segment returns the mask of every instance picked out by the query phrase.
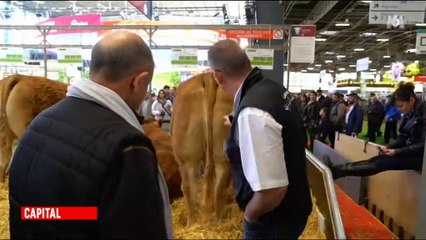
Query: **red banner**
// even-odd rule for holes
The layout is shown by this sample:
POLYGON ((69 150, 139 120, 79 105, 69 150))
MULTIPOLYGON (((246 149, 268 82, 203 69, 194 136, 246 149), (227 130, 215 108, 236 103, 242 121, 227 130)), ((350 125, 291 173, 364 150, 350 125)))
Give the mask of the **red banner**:
MULTIPOLYGON (((35 25, 57 26, 71 26, 75 25, 76 26, 101 25, 101 15, 99 14, 89 14, 85 15, 65 16, 63 16, 49 19, 41 22, 35 25)), ((96 32, 96 30, 54 30, 54 29, 49 32, 49 35, 58 34, 83 33, 84 32, 96 32)))
POLYGON ((21 207, 21 220, 97 220, 98 216, 97 207, 49 207, 45 206, 41 207, 30 207, 21 207))

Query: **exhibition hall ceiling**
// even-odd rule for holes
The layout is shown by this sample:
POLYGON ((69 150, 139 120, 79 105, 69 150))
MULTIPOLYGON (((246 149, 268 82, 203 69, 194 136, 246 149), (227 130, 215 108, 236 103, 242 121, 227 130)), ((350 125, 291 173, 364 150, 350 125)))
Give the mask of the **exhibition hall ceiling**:
MULTIPOLYGON (((385 68, 397 60, 425 60, 425 55, 418 55, 409 51, 415 48, 416 30, 425 26, 405 25, 404 29, 392 27, 388 29, 386 25, 369 25, 369 9, 372 1, 348 0, 338 1, 274 1, 284 12, 283 20, 286 25, 312 24, 317 25, 317 33, 315 64, 295 66, 297 70, 305 70, 309 67, 309 71, 316 72, 323 68, 336 71, 343 68, 347 71, 353 69, 357 59, 369 57, 371 61, 370 68, 381 69, 385 68)), ((1 17, 5 18, 15 9, 22 9, 36 14, 39 16, 58 17, 56 16, 95 13, 99 13, 106 18, 114 18, 118 20, 141 19, 148 19, 128 1, 2 1, 1 12, 1 17)), ((222 24, 226 22, 230 24, 245 24, 245 5, 250 4, 256 1, 152 1, 153 13, 153 19, 161 21, 170 17, 195 18, 203 19, 203 24, 222 24)))

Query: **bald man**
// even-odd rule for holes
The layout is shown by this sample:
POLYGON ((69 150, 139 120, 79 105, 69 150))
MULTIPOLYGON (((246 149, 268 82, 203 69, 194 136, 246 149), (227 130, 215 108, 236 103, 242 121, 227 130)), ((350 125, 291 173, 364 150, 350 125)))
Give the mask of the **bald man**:
MULTIPOLYGON (((74 239, 114 239, 171 238, 172 234, 170 209, 165 182, 156 160, 155 151, 151 142, 143 133, 135 113, 144 98, 153 75, 154 63, 150 49, 138 35, 125 31, 116 31, 106 36, 93 47, 90 68, 90 80, 76 80, 69 88, 66 98, 43 112, 34 119, 16 149, 10 177, 10 228, 11 238, 26 239, 34 238, 45 239, 69 238, 74 239), (21 210, 22 206, 89 206, 97 208, 97 220, 26 221, 21 219, 21 210)), ((61 219, 67 218, 64 212, 61 219)))
POLYGON ((230 136, 226 144, 226 152, 231 164, 236 201, 244 212, 244 239, 297 239, 304 229, 312 207, 306 171, 303 126, 295 104, 291 104, 293 97, 280 83, 265 78, 260 69, 251 67, 251 63, 246 54, 237 43, 231 40, 221 40, 208 50, 208 59, 216 81, 224 90, 234 96, 234 102, 233 117, 230 136))

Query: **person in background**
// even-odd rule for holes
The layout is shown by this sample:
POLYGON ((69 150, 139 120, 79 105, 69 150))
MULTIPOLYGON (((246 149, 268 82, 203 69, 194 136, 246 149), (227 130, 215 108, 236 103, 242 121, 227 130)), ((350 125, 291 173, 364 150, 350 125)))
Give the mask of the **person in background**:
POLYGON ((177 90, 176 86, 172 86, 174 87, 171 87, 170 92, 170 99, 169 99, 171 102, 173 104, 175 96, 176 96, 176 90, 177 90))
POLYGON ((163 87, 163 89, 165 93, 165 99, 172 101, 172 97, 170 91, 170 86, 166 85, 163 87))
POLYGON ((234 189, 237 203, 244 212, 244 239, 258 238, 263 239, 297 239, 305 228, 312 206, 306 170, 306 161, 303 136, 304 132, 297 104, 292 104, 294 96, 278 82, 265 78, 260 69, 252 67, 249 59, 245 52, 235 41, 229 39, 217 42, 208 51, 208 60, 215 79, 219 86, 226 92, 234 96, 233 119, 229 138, 226 142, 225 151, 229 159, 233 176, 234 189))
POLYGON ((328 108, 322 107, 319 113, 320 117, 318 131, 318 140, 322 142, 322 143, 326 143, 326 139, 328 135, 329 137, 332 130, 332 125, 329 118, 329 114, 330 110, 328 108))
POLYGON ((329 109, 331 109, 333 105, 332 98, 332 93, 328 92, 321 104, 321 107, 325 107, 329 109))
POLYGON ((354 137, 358 137, 358 135, 362 130, 362 126, 364 117, 364 113, 362 109, 359 105, 358 103, 359 97, 356 93, 352 93, 347 95, 348 99, 347 100, 348 106, 349 104, 349 109, 346 114, 345 123, 346 121, 345 130, 346 135, 352 136, 354 137))
POLYGON ((416 97, 413 84, 409 82, 408 83, 400 82, 398 89, 392 94, 395 100, 395 104, 399 110, 403 115, 400 121, 399 134, 395 142, 388 145, 381 146, 379 155, 366 160, 337 165, 332 164, 331 160, 327 157, 323 158, 324 163, 330 168, 335 179, 347 176, 370 176, 388 170, 422 170, 426 130, 426 104, 416 97))
POLYGON ((166 92, 162 89, 158 91, 158 95, 155 101, 153 102, 152 107, 152 113, 154 117, 159 123, 159 124, 163 129, 165 131, 168 133, 170 130, 170 123, 172 112, 172 105, 171 101, 165 98, 166 92))
POLYGON ((401 114, 398 110, 394 103, 394 100, 392 95, 388 95, 386 98, 385 107, 385 125, 384 138, 384 142, 385 144, 389 144, 390 137, 391 138, 396 138, 397 136, 397 123, 399 120, 401 116, 401 114))
POLYGON ((139 35, 127 31, 117 30, 105 36, 92 48, 90 68, 90 80, 77 80, 68 88, 67 97, 36 116, 20 141, 14 155, 9 178, 10 228, 11 239, 169 239, 173 237, 170 207, 167 186, 158 165, 154 148, 151 142, 143 133, 136 113, 152 80, 154 65, 152 54, 149 48, 139 35), (35 221, 21 220, 21 206, 70 206, 75 207, 88 206, 97 207, 97 221, 66 220, 62 221, 35 221))
POLYGON ((143 101, 138 111, 138 115, 139 113, 144 119, 145 120, 154 119, 154 116, 152 115, 152 111, 151 111, 154 100, 152 96, 150 91, 146 91, 148 92, 146 93, 143 101))
POLYGON ((344 127, 345 121, 345 117, 346 107, 343 99, 343 95, 342 94, 338 92, 334 92, 332 96, 333 103, 333 107, 331 108, 330 115, 330 120, 332 124, 333 130, 329 136, 330 141, 332 148, 334 148, 335 134, 336 130, 338 132, 342 132, 344 127))
POLYGON ((306 111, 305 116, 305 124, 310 141, 310 145, 308 146, 311 151, 313 150, 313 143, 316 138, 319 118, 319 113, 320 105, 317 101, 317 95, 315 91, 311 91, 310 93, 309 91, 309 101, 305 110, 306 111))
POLYGON ((317 101, 320 105, 321 107, 322 105, 322 104, 325 98, 321 89, 318 89, 316 93, 317 93, 317 101))
POLYGON ((378 100, 375 93, 371 93, 370 96, 370 101, 368 106, 367 115, 368 125, 368 129, 367 134, 369 141, 374 142, 376 141, 377 132, 379 131, 383 121, 385 115, 384 108, 383 104, 378 100))

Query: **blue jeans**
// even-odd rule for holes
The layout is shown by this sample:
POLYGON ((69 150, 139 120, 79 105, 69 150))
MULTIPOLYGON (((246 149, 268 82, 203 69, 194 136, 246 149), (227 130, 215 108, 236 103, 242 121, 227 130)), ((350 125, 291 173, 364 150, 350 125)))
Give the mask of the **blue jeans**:
POLYGON ((302 234, 304 230, 306 225, 306 221, 300 222, 288 220, 280 221, 276 221, 272 220, 267 222, 249 222, 244 219, 244 228, 243 239, 298 239, 301 234, 302 234))

